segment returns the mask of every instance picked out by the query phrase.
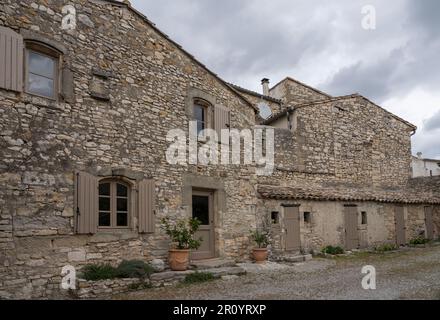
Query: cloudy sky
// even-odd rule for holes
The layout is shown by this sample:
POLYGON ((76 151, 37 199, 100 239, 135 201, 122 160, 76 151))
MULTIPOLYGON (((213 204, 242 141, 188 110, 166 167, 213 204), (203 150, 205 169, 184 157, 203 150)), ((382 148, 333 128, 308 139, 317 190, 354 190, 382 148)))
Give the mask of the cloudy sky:
POLYGON ((161 29, 225 80, 256 91, 261 91, 260 80, 264 77, 270 78, 272 84, 290 76, 334 95, 342 95, 357 92, 368 97, 385 108, 418 126, 418 132, 413 138, 413 154, 421 150, 425 157, 440 158, 440 0, 395 0, 391 1, 363 0, 257 0, 131 0, 132 5, 143 13, 161 29), (362 26, 362 8, 366 5, 373 5, 376 10, 376 30, 366 30, 362 26))

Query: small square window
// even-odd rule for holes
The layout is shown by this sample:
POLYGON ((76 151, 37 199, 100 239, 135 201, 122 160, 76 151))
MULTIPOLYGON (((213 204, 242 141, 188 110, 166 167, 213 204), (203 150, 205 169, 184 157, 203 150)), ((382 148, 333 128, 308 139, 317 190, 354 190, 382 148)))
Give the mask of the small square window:
POLYGON ((311 223, 311 213, 309 212, 304 212, 304 222, 307 223, 311 223))
POLYGON ((279 224, 279 212, 274 212, 276 211, 272 212, 271 213, 271 218, 272 224, 279 224))
POLYGON ((362 219, 361 223, 362 225, 366 225, 367 223, 367 213, 365 212, 361 212, 361 221, 362 219))

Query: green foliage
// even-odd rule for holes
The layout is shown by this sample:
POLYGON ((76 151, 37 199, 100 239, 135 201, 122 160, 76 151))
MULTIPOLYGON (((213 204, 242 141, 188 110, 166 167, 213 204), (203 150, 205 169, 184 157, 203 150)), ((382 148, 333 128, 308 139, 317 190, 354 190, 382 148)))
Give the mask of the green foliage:
POLYGON ((197 218, 193 218, 188 220, 180 220, 174 223, 173 223, 167 218, 162 218, 162 228, 171 239, 177 245, 177 249, 198 249, 202 242, 202 238, 194 239, 194 235, 198 230, 201 224, 201 223, 197 218))
POLYGON ((211 281, 215 279, 212 273, 208 272, 197 272, 187 275, 183 281, 183 283, 188 284, 201 283, 211 281))
POLYGON ((103 280, 119 278, 140 278, 142 279, 150 276, 153 272, 153 268, 149 265, 142 261, 138 260, 132 260, 128 261, 124 260, 119 265, 117 268, 114 267, 109 264, 90 264, 83 267, 82 272, 82 277, 86 280, 93 280, 91 281, 103 280))
POLYGON ((410 245, 420 245, 428 243, 430 240, 423 237, 417 237, 410 240, 410 245))
POLYGON ((269 239, 267 233, 263 232, 258 231, 260 230, 256 230, 254 231, 250 231, 251 237, 253 241, 257 244, 259 248, 266 248, 269 243, 269 239))
POLYGON ((118 279, 119 278, 146 278, 150 276, 155 270, 148 264, 140 260, 133 260, 129 261, 123 260, 116 269, 118 279))
POLYGON ((112 279, 116 278, 117 274, 116 269, 112 266, 109 264, 91 264, 84 266, 82 270, 82 277, 86 280, 90 280, 94 281, 101 280, 112 279))
POLYGON ((339 246, 326 246, 320 251, 323 253, 333 255, 342 254, 344 253, 344 249, 339 246))
POLYGON ((380 252, 384 252, 397 250, 398 249, 396 245, 392 244, 383 244, 376 247, 375 246, 375 251, 380 252))

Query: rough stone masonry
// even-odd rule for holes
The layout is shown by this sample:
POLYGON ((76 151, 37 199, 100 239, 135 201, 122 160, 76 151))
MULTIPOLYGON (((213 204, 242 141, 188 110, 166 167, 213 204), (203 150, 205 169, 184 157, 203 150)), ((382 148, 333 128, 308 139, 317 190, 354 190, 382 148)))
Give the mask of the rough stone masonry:
POLYGON ((170 242, 160 227, 161 217, 181 218, 193 215, 194 196, 201 192, 209 193, 212 204, 212 220, 207 221, 210 230, 203 248, 205 256, 233 258, 238 261, 248 260, 253 245, 249 238, 249 229, 264 228, 272 233, 271 255, 316 250, 327 244, 345 245, 344 205, 358 206, 358 247, 396 241, 395 206, 403 206, 407 240, 422 233, 427 236, 439 235, 439 183, 434 179, 411 181, 410 176, 410 137, 416 128, 360 96, 332 97, 288 78, 273 88, 270 96, 257 99, 251 91, 244 92, 226 83, 165 35, 127 2, 95 0, 44 0, 26 1, 4 0, 0 5, 0 213, 0 298, 38 298, 58 296, 60 292, 61 270, 64 265, 72 265, 79 269, 86 264, 107 262, 116 265, 124 259, 166 260, 170 242), (194 105, 202 104, 207 127, 220 128, 252 129, 260 123, 257 105, 262 99, 270 101, 274 121, 285 116, 289 127, 279 127, 269 121, 263 124, 276 128, 276 173, 267 177, 257 177, 254 165, 228 166, 171 166, 165 159, 167 131, 174 129, 187 130, 189 121, 195 119, 194 105), (299 246, 291 247, 286 207, 298 206, 299 246), (30 56, 36 53, 54 64, 55 68, 42 70, 31 63, 30 56), (51 97, 33 92, 35 83, 48 85, 54 91, 51 97), (105 197, 113 198, 117 209, 105 210, 105 197), (99 218, 115 210, 108 228, 99 218), (71 13, 76 28, 63 28, 66 18, 71 13), (227 110, 227 123, 219 123, 218 110, 227 110), (427 207, 431 210, 430 226, 426 224, 427 207), (127 191, 119 193, 122 185, 127 191))

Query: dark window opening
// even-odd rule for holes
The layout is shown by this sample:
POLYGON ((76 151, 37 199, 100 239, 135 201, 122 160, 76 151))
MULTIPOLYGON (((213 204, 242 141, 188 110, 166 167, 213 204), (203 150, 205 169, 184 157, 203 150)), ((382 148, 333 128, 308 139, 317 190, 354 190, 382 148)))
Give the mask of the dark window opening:
POLYGON ((366 225, 367 223, 367 213, 365 212, 361 212, 361 221, 362 219, 361 223, 362 225, 366 225))
POLYGON ((272 212, 271 213, 271 220, 272 224, 279 224, 279 212, 274 212, 276 211, 272 212))
POLYGON ((309 212, 304 212, 304 222, 307 223, 311 223, 311 213, 309 212))
POLYGON ((192 204, 193 218, 198 218, 196 219, 200 220, 202 225, 208 225, 210 224, 209 217, 209 196, 205 196, 193 195, 192 200, 192 204))

